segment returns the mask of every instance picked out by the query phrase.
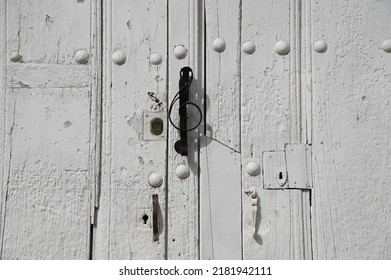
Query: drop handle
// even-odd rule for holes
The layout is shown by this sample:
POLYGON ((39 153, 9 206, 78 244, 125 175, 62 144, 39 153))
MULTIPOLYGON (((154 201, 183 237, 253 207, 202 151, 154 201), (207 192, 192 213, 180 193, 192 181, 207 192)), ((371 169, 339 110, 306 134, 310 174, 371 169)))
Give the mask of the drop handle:
POLYGON ((174 145, 174 148, 177 153, 183 156, 188 156, 188 132, 194 130, 201 124, 202 118, 202 112, 199 106, 193 102, 190 101, 190 87, 192 83, 193 79, 193 70, 189 67, 183 67, 180 71, 179 90, 173 99, 169 107, 168 114, 168 118, 172 126, 180 132, 180 140, 176 141, 174 145), (189 116, 187 109, 189 106, 193 106, 198 112, 200 116, 198 122, 194 127, 188 128, 187 124, 189 116), (179 102, 179 126, 174 123, 171 116, 174 105, 177 102, 179 102))
POLYGON ((259 199, 257 192, 256 193, 255 189, 251 188, 249 191, 245 192, 250 197, 251 213, 251 219, 252 235, 255 239, 256 233, 257 222, 258 204, 258 197, 259 199))
POLYGON ((158 219, 159 209, 158 196, 157 194, 153 194, 152 197, 152 219, 153 227, 152 225, 153 233, 153 241, 158 241, 159 239, 159 223, 158 219))

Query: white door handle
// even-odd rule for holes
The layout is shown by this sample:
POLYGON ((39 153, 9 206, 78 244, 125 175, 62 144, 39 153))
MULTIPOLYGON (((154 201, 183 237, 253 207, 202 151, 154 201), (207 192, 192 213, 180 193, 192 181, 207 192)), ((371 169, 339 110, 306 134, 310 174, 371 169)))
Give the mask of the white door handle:
POLYGON ((245 193, 250 196, 251 202, 251 219, 252 235, 255 239, 256 233, 257 220, 258 206, 258 195, 254 188, 251 188, 250 190, 245 193))

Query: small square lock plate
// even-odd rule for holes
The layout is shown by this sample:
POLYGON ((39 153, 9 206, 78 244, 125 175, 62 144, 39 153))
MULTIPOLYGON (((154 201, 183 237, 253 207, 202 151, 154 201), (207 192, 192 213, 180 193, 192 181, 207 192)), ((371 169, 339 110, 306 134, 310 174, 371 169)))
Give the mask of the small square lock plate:
POLYGON ((263 153, 263 175, 264 180, 263 184, 265 189, 281 189, 289 187, 288 178, 285 155, 285 151, 269 151, 263 153))
POLYGON ((311 177, 311 146, 307 144, 285 144, 285 150, 281 151, 269 151, 263 153, 263 183, 264 189, 310 189, 312 186, 311 177))
POLYGON ((164 112, 144 112, 143 117, 143 139, 146 140, 162 141, 166 140, 167 128, 167 114, 164 112))

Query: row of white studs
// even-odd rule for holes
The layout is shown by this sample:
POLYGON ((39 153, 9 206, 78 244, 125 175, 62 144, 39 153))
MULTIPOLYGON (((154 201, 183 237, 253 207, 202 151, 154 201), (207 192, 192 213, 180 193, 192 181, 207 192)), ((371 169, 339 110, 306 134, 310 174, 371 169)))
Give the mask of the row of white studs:
MULTIPOLYGON (((280 40, 275 43, 274 50, 277 54, 282 55, 287 55, 290 51, 290 43, 284 40, 280 40)), ((116 50, 112 56, 112 61, 118 65, 123 65, 126 61, 126 56, 124 52, 120 50, 116 50)), ((174 47, 173 53, 176 58, 180 60, 186 58, 188 51, 183 45, 178 45, 174 47)), ((212 42, 212 47, 215 51, 220 53, 225 51, 226 47, 226 43, 224 39, 218 38, 212 42)), ((248 40, 242 44, 242 51, 247 54, 252 55, 256 50, 256 46, 252 41, 248 40)), ((327 42, 322 39, 315 42, 313 45, 313 50, 319 53, 323 53, 327 51, 327 42)), ((162 63, 163 59, 160 54, 155 52, 151 54, 150 59, 151 64, 158 65, 162 63)), ((380 48, 387 52, 391 52, 391 39, 387 39, 382 42, 380 48)))
MULTIPOLYGON (((282 55, 287 55, 290 51, 290 43, 284 40, 280 40, 275 43, 274 50, 277 54, 282 55)), ((89 55, 86 49, 81 49, 76 52, 74 57, 76 62, 80 64, 86 64, 89 60, 89 55)), ((121 50, 115 50, 112 55, 112 60, 115 64, 119 65, 123 65, 126 61, 126 54, 121 50)), ((188 51, 183 45, 178 45, 174 47, 173 53, 176 58, 180 60, 186 58, 188 51)), ((212 43, 212 47, 215 51, 220 53, 225 51, 226 47, 226 44, 225 40, 221 38, 216 38, 212 43)), ((248 40, 242 44, 242 51, 247 54, 252 55, 256 50, 256 46, 252 41, 248 40)), ((322 39, 315 42, 313 46, 314 51, 319 53, 323 53, 327 51, 327 42, 322 39)), ((163 59, 159 53, 155 52, 150 55, 150 62, 154 65, 158 65, 162 63, 163 59)), ((382 42, 380 48, 387 52, 391 52, 391 39, 387 39, 382 42)), ((22 56, 16 51, 11 53, 10 61, 15 62, 22 62, 22 56)))
MULTIPOLYGON (((162 185, 163 181, 163 177, 158 173, 151 173, 148 179, 148 182, 151 187, 159 187, 162 185)), ((189 167, 187 165, 181 164, 176 168, 175 173, 177 177, 181 179, 185 179, 189 177, 190 173, 189 167)), ((256 176, 260 174, 260 165, 256 162, 251 162, 247 164, 246 169, 248 175, 252 176, 256 176)))

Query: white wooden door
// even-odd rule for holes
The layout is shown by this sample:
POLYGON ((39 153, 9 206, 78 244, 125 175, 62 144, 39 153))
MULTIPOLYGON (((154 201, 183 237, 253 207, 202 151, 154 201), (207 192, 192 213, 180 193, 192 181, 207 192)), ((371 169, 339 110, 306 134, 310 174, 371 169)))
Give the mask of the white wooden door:
MULTIPOLYGON (((0 3, 1 113, 0 231, 1 259, 388 259, 391 255, 391 242, 387 239, 391 224, 388 185, 391 175, 389 137, 390 110, 388 93, 391 89, 391 27, 388 23, 391 13, 391 1, 336 1, 291 0, 277 1, 236 0, 156 0, 150 1, 132 0, 8 1, 0 3), (184 157, 175 151, 174 144, 182 135, 169 123, 168 110, 177 92, 181 67, 190 66, 194 72, 189 99, 201 108, 203 120, 198 128, 187 133, 189 153, 184 157), (152 132, 155 123, 160 132, 152 132)), ((187 106, 189 127, 201 117, 195 106, 187 106)), ((171 116, 174 123, 180 123, 176 104, 171 116)))

